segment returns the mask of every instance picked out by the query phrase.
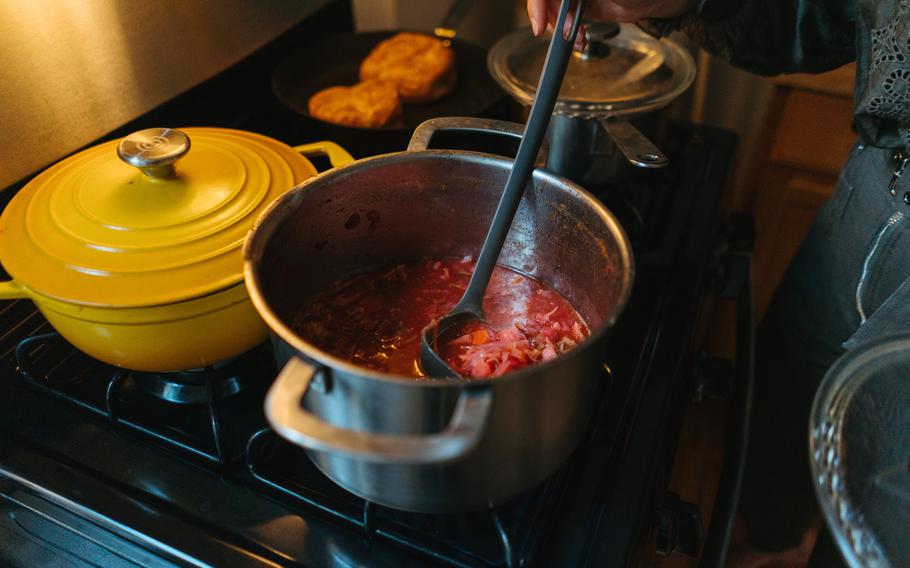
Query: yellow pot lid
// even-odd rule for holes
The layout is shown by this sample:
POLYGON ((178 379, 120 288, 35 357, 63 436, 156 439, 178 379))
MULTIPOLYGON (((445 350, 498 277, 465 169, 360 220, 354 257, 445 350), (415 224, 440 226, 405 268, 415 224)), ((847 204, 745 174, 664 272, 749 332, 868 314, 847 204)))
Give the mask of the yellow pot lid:
POLYGON ((215 128, 145 129, 119 141, 106 142, 78 153, 47 169, 18 192, 0 217, 0 263, 24 287, 64 301, 96 306, 131 307, 167 304, 211 293, 242 281, 242 243, 255 220, 270 202, 317 171, 306 158, 274 139, 244 131, 215 128))

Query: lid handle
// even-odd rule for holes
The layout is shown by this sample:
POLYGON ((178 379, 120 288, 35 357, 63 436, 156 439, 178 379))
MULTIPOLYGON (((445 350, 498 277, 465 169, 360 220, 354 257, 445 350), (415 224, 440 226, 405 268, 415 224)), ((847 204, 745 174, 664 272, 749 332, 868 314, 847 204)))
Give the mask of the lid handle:
POLYGON ((585 31, 587 43, 585 49, 581 53, 576 52, 576 56, 583 59, 594 58, 604 58, 609 56, 610 52, 610 41, 620 33, 621 29, 618 23, 610 22, 592 22, 587 24, 585 31))
POLYGON ((126 163, 138 168, 145 174, 155 179, 167 179, 175 176, 175 169, 174 164, 190 150, 190 138, 184 133, 178 130, 169 128, 151 128, 132 133, 121 141, 117 148, 117 153, 120 159, 126 163))

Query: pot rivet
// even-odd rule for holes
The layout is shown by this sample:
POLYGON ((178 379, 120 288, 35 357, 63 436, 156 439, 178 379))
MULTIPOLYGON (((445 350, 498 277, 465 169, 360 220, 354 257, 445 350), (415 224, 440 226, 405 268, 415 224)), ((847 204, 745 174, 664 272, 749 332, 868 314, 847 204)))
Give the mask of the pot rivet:
POLYGON ((903 200, 905 204, 910 205, 910 192, 905 192, 905 194, 903 196, 903 200))
POLYGON ((656 162, 660 160, 660 157, 655 154, 651 153, 642 153, 637 156, 640 161, 645 162, 656 162))

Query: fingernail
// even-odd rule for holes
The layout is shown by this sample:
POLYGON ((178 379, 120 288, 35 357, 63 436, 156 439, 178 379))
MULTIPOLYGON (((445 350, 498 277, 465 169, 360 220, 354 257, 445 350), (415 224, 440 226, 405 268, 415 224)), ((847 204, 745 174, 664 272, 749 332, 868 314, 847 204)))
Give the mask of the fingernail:
POLYGON ((576 37, 575 46, 576 51, 584 51, 587 46, 587 42, 584 25, 580 26, 580 27, 576 37))
POLYGON ((534 15, 529 15, 533 36, 539 36, 540 32, 539 27, 540 25, 537 19, 534 15))

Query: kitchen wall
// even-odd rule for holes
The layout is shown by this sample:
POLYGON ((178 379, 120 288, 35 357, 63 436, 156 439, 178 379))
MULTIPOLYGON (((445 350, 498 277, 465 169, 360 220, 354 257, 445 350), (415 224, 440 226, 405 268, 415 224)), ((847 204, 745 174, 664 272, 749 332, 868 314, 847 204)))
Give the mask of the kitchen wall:
MULTIPOLYGON (((698 67, 698 76, 689 94, 689 98, 683 112, 693 121, 727 129, 736 133, 739 138, 731 182, 733 205, 740 209, 747 209, 754 182, 750 177, 754 174, 761 136, 769 115, 774 86, 773 79, 753 75, 733 67, 721 60, 693 47, 698 67)), ((676 39, 685 42, 685 37, 676 39)))
POLYGON ((134 2, 126 0, 38 0, 0 2, 0 189, 48 165, 231 66, 327 3, 329 0, 219 0, 216 10, 211 3, 162 0, 155 2, 134 2))

